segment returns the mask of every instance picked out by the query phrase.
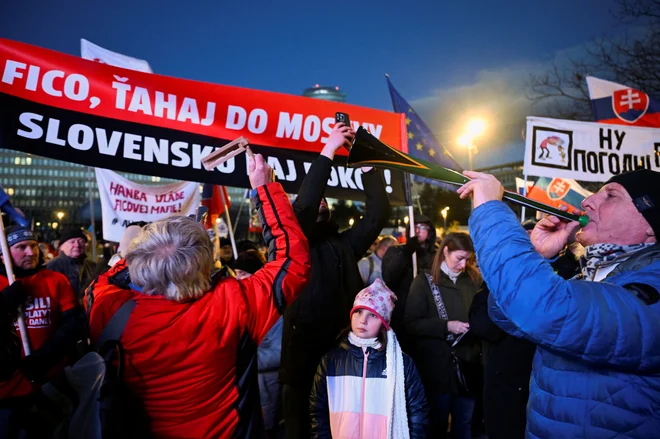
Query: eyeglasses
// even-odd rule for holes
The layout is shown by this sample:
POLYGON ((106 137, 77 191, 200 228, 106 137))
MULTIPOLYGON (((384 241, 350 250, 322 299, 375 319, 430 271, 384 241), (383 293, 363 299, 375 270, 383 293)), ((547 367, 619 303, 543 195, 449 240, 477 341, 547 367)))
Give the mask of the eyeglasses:
POLYGON ((428 225, 421 224, 417 224, 416 226, 415 224, 415 229, 418 230, 426 230, 427 232, 430 231, 430 227, 426 226, 428 225))

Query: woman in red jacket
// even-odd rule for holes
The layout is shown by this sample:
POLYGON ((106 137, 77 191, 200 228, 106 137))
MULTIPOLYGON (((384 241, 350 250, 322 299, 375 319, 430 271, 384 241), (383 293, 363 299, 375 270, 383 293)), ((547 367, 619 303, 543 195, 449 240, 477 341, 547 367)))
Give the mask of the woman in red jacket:
POLYGON ((213 285, 211 280, 212 250, 208 236, 200 225, 184 217, 173 217, 146 225, 133 242, 125 259, 99 278, 88 300, 92 338, 97 339, 113 313, 131 297, 137 302, 120 340, 125 353, 124 381, 141 401, 149 419, 152 433, 159 438, 254 438, 264 436, 257 382, 256 348, 284 310, 304 288, 310 273, 309 252, 307 242, 297 222, 287 196, 279 184, 272 182, 272 171, 259 154, 251 164, 250 179, 261 216, 271 261, 247 279, 225 278, 213 285), (109 285, 109 278, 125 268, 127 263, 130 276, 130 290, 109 285))

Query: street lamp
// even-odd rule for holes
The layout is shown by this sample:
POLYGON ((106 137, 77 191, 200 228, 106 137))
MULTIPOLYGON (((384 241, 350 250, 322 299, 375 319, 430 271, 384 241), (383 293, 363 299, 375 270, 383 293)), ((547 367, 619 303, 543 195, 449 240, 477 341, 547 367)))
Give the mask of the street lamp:
POLYGON ((473 170, 473 155, 479 152, 474 144, 474 139, 479 136, 482 135, 486 128, 486 122, 482 119, 475 118, 468 122, 465 133, 457 139, 459 145, 467 147, 469 164, 469 170, 473 170))
POLYGON ((451 209, 447 206, 441 210, 441 214, 443 218, 444 224, 444 231, 446 235, 447 227, 447 218, 448 210, 451 209))
POLYGON ((64 216, 65 216, 64 212, 60 212, 62 211, 58 212, 57 211, 56 217, 57 215, 57 218, 61 221, 64 216))
POLYGON ((409 222, 409 216, 405 216, 404 218, 404 222, 407 226, 409 222))
POLYGON ((350 218, 349 221, 349 226, 351 226, 352 227, 354 223, 354 219, 352 218, 350 218))

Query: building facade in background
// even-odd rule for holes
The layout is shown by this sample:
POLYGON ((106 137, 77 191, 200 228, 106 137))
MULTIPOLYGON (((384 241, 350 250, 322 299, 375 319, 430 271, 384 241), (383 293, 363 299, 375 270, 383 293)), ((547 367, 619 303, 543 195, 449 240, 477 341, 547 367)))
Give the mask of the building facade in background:
POLYGON ((329 86, 320 86, 317 84, 313 87, 311 87, 304 90, 303 96, 308 97, 330 101, 337 102, 346 102, 346 95, 340 91, 338 86, 333 87, 329 86))
MULTIPOLYGON (((64 224, 89 224, 89 192, 90 172, 87 166, 57 160, 0 148, 0 183, 11 199, 13 205, 22 211, 28 219, 32 219, 42 228, 51 227, 53 223, 64 224)), ((149 185, 163 185, 175 181, 165 178, 120 172, 122 176, 140 184, 149 185)), ((95 176, 92 169, 91 181, 94 203, 94 215, 99 226, 101 219, 101 208, 98 189, 95 176)), ((228 188, 229 197, 235 200, 231 210, 237 210, 245 193, 245 189, 235 188, 228 188)))

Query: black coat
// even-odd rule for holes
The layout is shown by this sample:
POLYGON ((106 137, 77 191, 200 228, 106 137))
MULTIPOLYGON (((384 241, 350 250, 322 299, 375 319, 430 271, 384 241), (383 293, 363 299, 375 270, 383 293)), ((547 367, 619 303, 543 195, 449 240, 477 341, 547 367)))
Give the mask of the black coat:
MULTIPOLYGON (((408 296, 404 320, 410 340, 408 353, 413 359, 418 368, 427 392, 445 393, 456 392, 451 353, 451 343, 446 340, 448 334, 447 321, 440 318, 431 288, 423 272, 414 279, 408 296)), ((479 288, 466 273, 462 273, 455 284, 442 271, 439 287, 449 320, 468 321, 468 312, 473 298, 479 288)), ((468 332, 456 347, 457 356, 472 364, 477 364, 480 360, 480 348, 477 340, 468 332)))
POLYGON ((74 259, 61 252, 57 257, 50 261, 45 267, 51 270, 64 274, 67 278, 80 303, 82 303, 86 289, 98 274, 97 264, 85 258, 74 259))
POLYGON ((398 299, 391 318, 391 325, 404 351, 410 350, 409 336, 406 329, 404 319, 407 299, 413 279, 412 255, 416 252, 417 267, 418 273, 429 272, 436 252, 436 232, 432 222, 426 217, 421 215, 415 218, 415 222, 425 224, 430 227, 429 235, 423 246, 414 238, 409 238, 404 245, 390 247, 383 257, 381 270, 383 275, 383 280, 386 284, 396 295, 398 299))
POLYGON ((362 175, 366 200, 366 211, 363 218, 355 223, 352 228, 340 233, 335 222, 317 222, 318 211, 331 171, 332 160, 320 155, 312 165, 307 174, 294 203, 294 209, 302 229, 309 241, 312 270, 310 283, 285 312, 282 339, 282 354, 279 378, 283 384, 305 388, 311 387, 314 375, 322 356, 336 345, 338 334, 350 324, 349 313, 356 295, 364 286, 356 264, 378 236, 389 217, 389 203, 380 171, 372 171, 362 175))
POLYGON ((494 324, 488 315, 488 297, 490 293, 484 283, 483 289, 475 296, 470 311, 471 332, 485 341, 484 390, 484 420, 489 439, 521 439, 525 438, 526 418, 526 407, 529 395, 529 386, 532 367, 532 361, 535 351, 535 345, 527 340, 514 337, 506 333, 494 324))
MULTIPOLYGON (((316 374, 310 398, 310 410, 312 439, 331 439, 331 432, 329 414, 328 389, 328 377, 333 377, 334 386, 339 386, 337 378, 345 377, 358 378, 363 377, 364 355, 362 349, 351 344, 345 338, 338 348, 332 350, 323 357, 316 374)), ((428 416, 428 408, 423 385, 414 363, 408 355, 404 354, 403 361, 405 388, 406 409, 410 434, 410 439, 423 439, 427 438, 428 416)), ((386 373, 387 365, 386 350, 378 351, 367 347, 368 354, 366 372, 366 380, 376 380, 387 379, 386 373)), ((356 395, 346 395, 346 399, 359 396, 360 389, 356 389, 356 395)))

